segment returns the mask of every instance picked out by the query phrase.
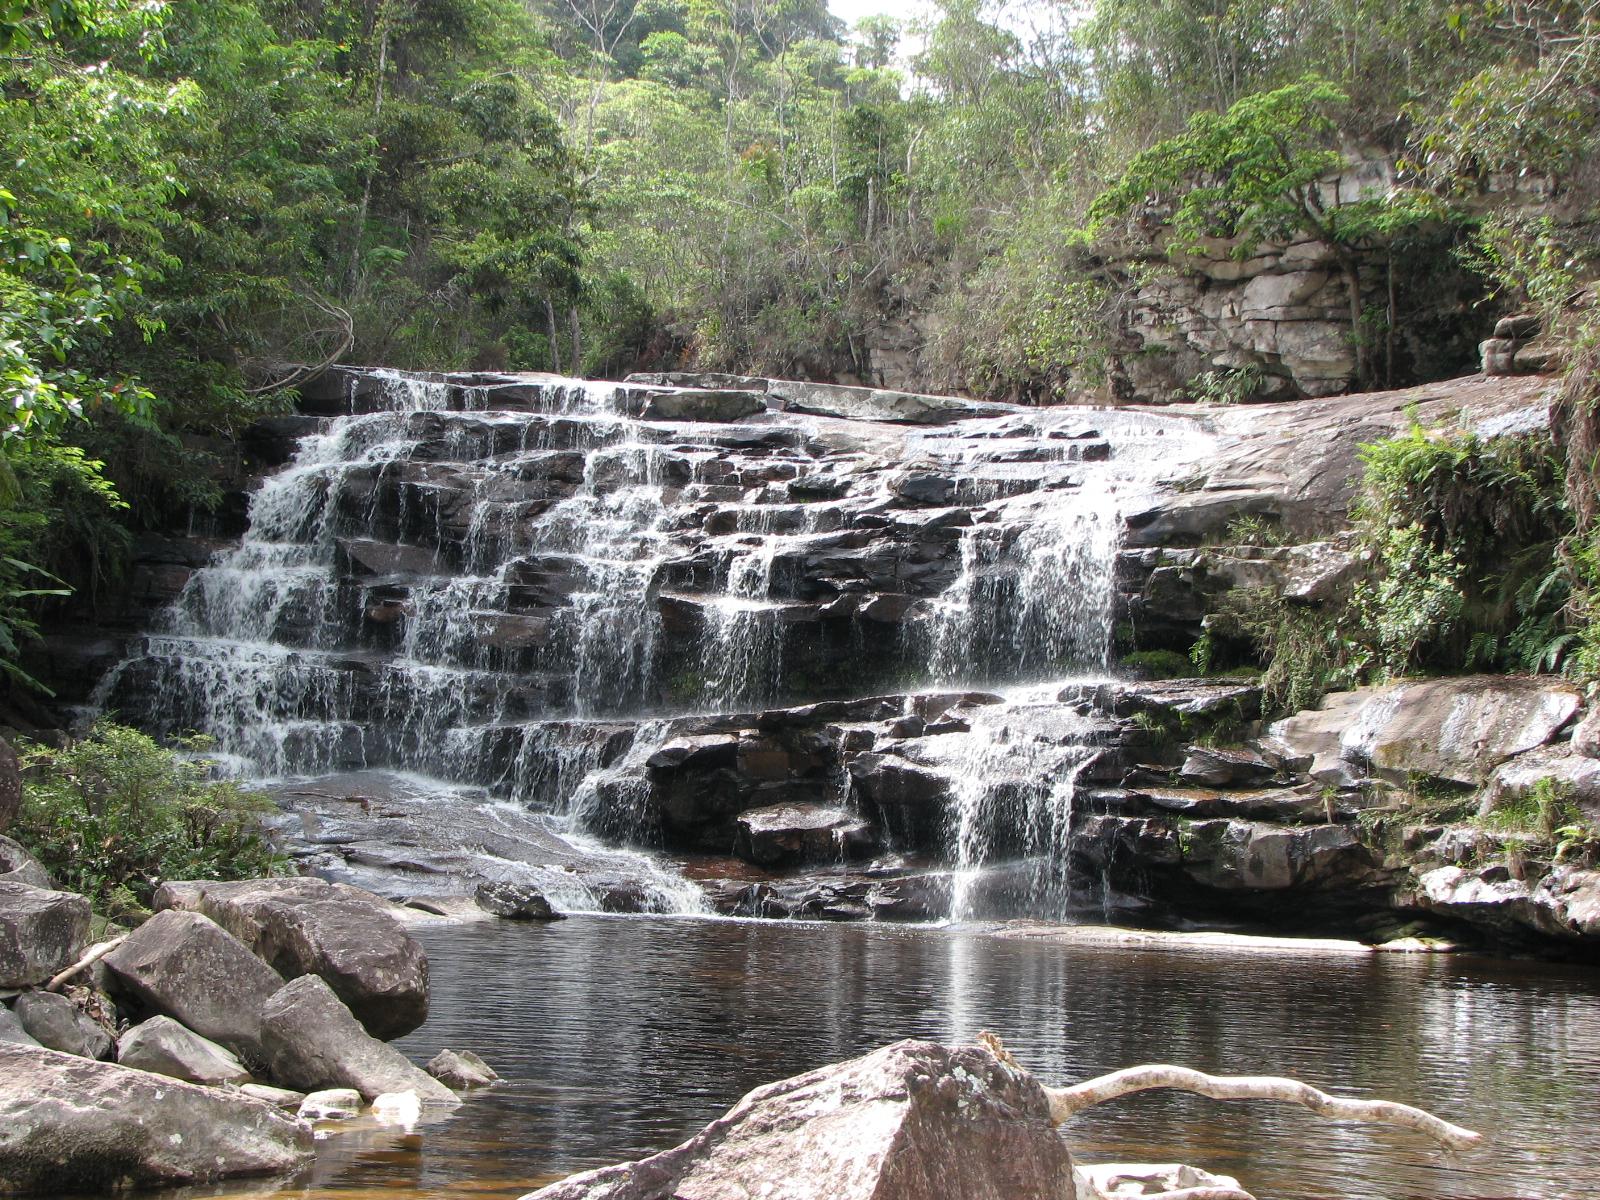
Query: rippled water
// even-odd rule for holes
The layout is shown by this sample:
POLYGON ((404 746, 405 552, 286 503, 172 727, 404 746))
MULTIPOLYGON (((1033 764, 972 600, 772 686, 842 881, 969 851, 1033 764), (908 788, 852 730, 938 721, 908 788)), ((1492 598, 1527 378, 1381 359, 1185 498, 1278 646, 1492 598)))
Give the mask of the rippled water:
POLYGON ((970 931, 656 918, 579 917, 540 928, 492 923, 421 930, 433 965, 434 1018, 400 1045, 417 1057, 448 1047, 479 1050, 509 1082, 472 1098, 452 1120, 411 1135, 353 1134, 332 1139, 311 1178, 284 1189, 238 1188, 218 1194, 326 1200, 511 1197, 575 1170, 641 1155, 678 1143, 752 1087, 911 1036, 958 1041, 991 1028, 1046 1081, 1073 1081, 1141 1061, 1166 1060, 1210 1071, 1288 1073, 1331 1090, 1409 1101, 1492 1135, 1490 1149, 1455 1159, 1402 1132, 1326 1123, 1295 1108, 1222 1104, 1174 1094, 1148 1094, 1094 1110, 1066 1127, 1072 1149, 1087 1160, 1181 1160, 1236 1176, 1262 1200, 1565 1198, 1596 1195, 1600 1167, 1600 974, 1591 969, 1434 957, 1087 949, 997 938, 970 931))

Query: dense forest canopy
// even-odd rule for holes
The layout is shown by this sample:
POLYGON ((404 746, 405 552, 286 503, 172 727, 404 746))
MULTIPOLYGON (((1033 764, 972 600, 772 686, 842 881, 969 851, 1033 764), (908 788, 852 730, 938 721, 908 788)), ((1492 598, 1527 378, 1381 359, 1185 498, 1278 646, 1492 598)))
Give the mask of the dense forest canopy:
POLYGON ((218 505, 236 431, 282 406, 299 367, 340 360, 417 368, 543 369, 605 375, 647 364, 830 376, 855 360, 861 331, 884 314, 915 308, 939 331, 925 350, 974 391, 1051 401, 1091 382, 1112 330, 1113 286, 1099 268, 1092 237, 1154 195, 1174 201, 1191 234, 1315 232, 1346 248, 1430 225, 1436 245, 1480 268, 1493 304, 1562 307, 1587 270, 1579 230, 1597 186, 1600 5, 1593 0, 1230 0, 1100 0, 1089 7, 1036 0, 1026 21, 980 0, 946 0, 916 29, 876 16, 847 28, 818 0, 6 0, 1 4, 0 381, 8 410, 0 491, 0 659, 9 664, 40 594, 99 587, 114 574, 132 529, 169 524, 218 505), (1312 213, 1305 186, 1357 147, 1393 156, 1405 185, 1361 211, 1312 213), (1495 206, 1492 181, 1539 178, 1560 217, 1495 206))

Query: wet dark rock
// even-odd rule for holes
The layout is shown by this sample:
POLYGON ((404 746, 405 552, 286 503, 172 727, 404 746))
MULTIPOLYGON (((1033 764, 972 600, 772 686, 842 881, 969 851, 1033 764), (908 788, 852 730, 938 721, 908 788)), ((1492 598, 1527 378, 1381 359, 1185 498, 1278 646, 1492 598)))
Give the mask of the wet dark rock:
POLYGON ((229 1177, 283 1175, 301 1166, 312 1156, 311 1127, 279 1113, 272 1106, 235 1093, 189 1085, 157 1075, 43 1049, 0 1045, 0 1191, 8 1194, 81 1192, 101 1196, 129 1188, 202 1184, 229 1177))
POLYGON ((193 1083, 210 1086, 249 1082, 251 1076, 236 1057, 225 1048, 195 1033, 167 1016, 156 1016, 127 1030, 116 1042, 117 1060, 121 1065, 193 1083))
POLYGON ((1233 750, 1196 746, 1191 746, 1179 771, 1180 777, 1189 783, 1221 788, 1250 786, 1262 783, 1277 775, 1277 768, 1258 753, 1248 750, 1233 750))
POLYGON ((274 1082, 307 1091, 328 1087, 351 1087, 369 1101, 382 1093, 415 1091, 425 1105, 450 1107, 459 1103, 453 1093, 413 1064, 401 1052, 370 1036, 324 981, 313 975, 305 975, 283 986, 262 1006, 261 1029, 264 1057, 274 1082))
POLYGON ((7 837, 0 836, 0 882, 18 883, 46 890, 52 890, 54 885, 48 873, 42 865, 18 843, 7 837))
POLYGON ((15 881, 0 881, 0 988, 30 987, 45 982, 61 969, 73 963, 87 944, 91 917, 90 901, 76 894, 50 890, 15 881))
POLYGON ((757 1089, 684 1145, 638 1162, 586 1172, 529 1195, 540 1200, 665 1200, 679 1196, 761 1196, 771 1200, 936 1200, 1056 1200, 1074 1194, 1071 1157, 1051 1123, 1043 1090, 1031 1077, 998 1061, 984 1049, 905 1041, 866 1056, 757 1089))
POLYGON ((563 915, 555 911, 543 893, 533 886, 502 881, 486 881, 477 885, 473 896, 477 906, 493 915, 506 919, 547 921, 559 919, 563 915))
POLYGON ((935 850, 941 847, 944 819, 951 783, 947 776, 899 757, 874 752, 859 755, 847 765, 865 814, 883 830, 892 844, 902 849, 935 850))
POLYGON ((480 1056, 471 1051, 455 1051, 446 1049, 439 1052, 426 1066, 427 1072, 448 1087, 458 1090, 487 1086, 501 1078, 480 1056))
POLYGON ((251 1063, 263 1061, 262 1018, 264 1003, 284 985, 281 975, 204 914, 169 910, 156 914, 102 959, 118 995, 149 1013, 168 1016, 209 1040, 216 1041, 251 1063))
POLYGON ((158 910, 172 908, 203 913, 241 941, 285 979, 312 973, 326 980, 374 1036, 386 1039, 398 1037, 422 1025, 428 1013, 428 967, 424 950, 391 913, 392 906, 375 895, 353 887, 311 878, 291 878, 225 882, 168 883, 159 888, 153 904, 158 910))
POLYGON ((772 867, 836 862, 868 856, 877 848, 870 824, 849 810, 818 804, 795 803, 774 805, 741 813, 735 821, 734 855, 754 864, 772 867))
POLYGON ((109 1031, 66 996, 44 991, 30 991, 19 996, 15 1002, 14 1011, 22 1026, 35 1041, 48 1048, 81 1057, 103 1059, 110 1057, 115 1043, 109 1031))
POLYGON ((650 392, 643 399, 640 415, 649 420, 714 422, 719 423, 733 422, 766 410, 761 394, 752 390, 718 389, 650 392))

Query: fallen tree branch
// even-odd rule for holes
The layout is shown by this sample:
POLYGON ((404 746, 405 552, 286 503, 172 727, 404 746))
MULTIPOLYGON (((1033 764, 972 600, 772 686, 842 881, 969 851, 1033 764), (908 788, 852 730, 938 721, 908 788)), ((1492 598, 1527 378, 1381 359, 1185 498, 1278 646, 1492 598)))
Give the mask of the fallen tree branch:
MULTIPOLYGON (((1467 1150, 1482 1142, 1482 1134, 1448 1123, 1418 1108, 1390 1101, 1354 1099, 1332 1096, 1295 1079, 1269 1076, 1214 1076, 1183 1067, 1164 1064, 1148 1064, 1120 1070, 1067 1088, 1045 1087, 1053 1121, 1059 1126, 1087 1108, 1144 1090, 1170 1088, 1192 1092, 1219 1100, 1271 1100, 1299 1104, 1327 1119, 1396 1125, 1424 1134, 1448 1149, 1467 1150)), ((979 1041, 1004 1061, 1016 1062, 993 1034, 982 1034, 979 1041)))
POLYGON ((43 990, 55 992, 71 978, 95 963, 122 943, 128 935, 122 935, 94 945, 76 962, 59 972, 49 980, 43 990))

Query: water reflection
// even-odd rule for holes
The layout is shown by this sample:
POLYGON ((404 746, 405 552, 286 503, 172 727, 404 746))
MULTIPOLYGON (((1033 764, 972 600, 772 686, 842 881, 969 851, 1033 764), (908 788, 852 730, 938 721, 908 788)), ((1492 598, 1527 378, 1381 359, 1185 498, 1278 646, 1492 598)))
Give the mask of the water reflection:
POLYGON ((1070 1126, 1069 1141, 1087 1159, 1178 1159, 1237 1176, 1265 1200, 1580 1197, 1600 1174, 1600 978, 1592 971, 1464 960, 1073 949, 952 931, 693 920, 581 917, 546 927, 491 924, 424 930, 434 973, 434 1018, 401 1044, 417 1056, 445 1046, 479 1050, 509 1082, 470 1101, 456 1118, 408 1138, 374 1132, 333 1140, 311 1177, 288 1189, 237 1188, 203 1194, 325 1200, 511 1197, 572 1171, 665 1148, 688 1135, 754 1086, 910 1036, 960 1040, 992 1028, 1045 1079, 1073 1080, 1142 1061, 1170 1060, 1208 1071, 1290 1073, 1331 1090, 1407 1100, 1495 1136, 1489 1152, 1453 1159, 1398 1131, 1328 1124, 1295 1109, 1237 1105, 1152 1093, 1089 1113, 1070 1126))

